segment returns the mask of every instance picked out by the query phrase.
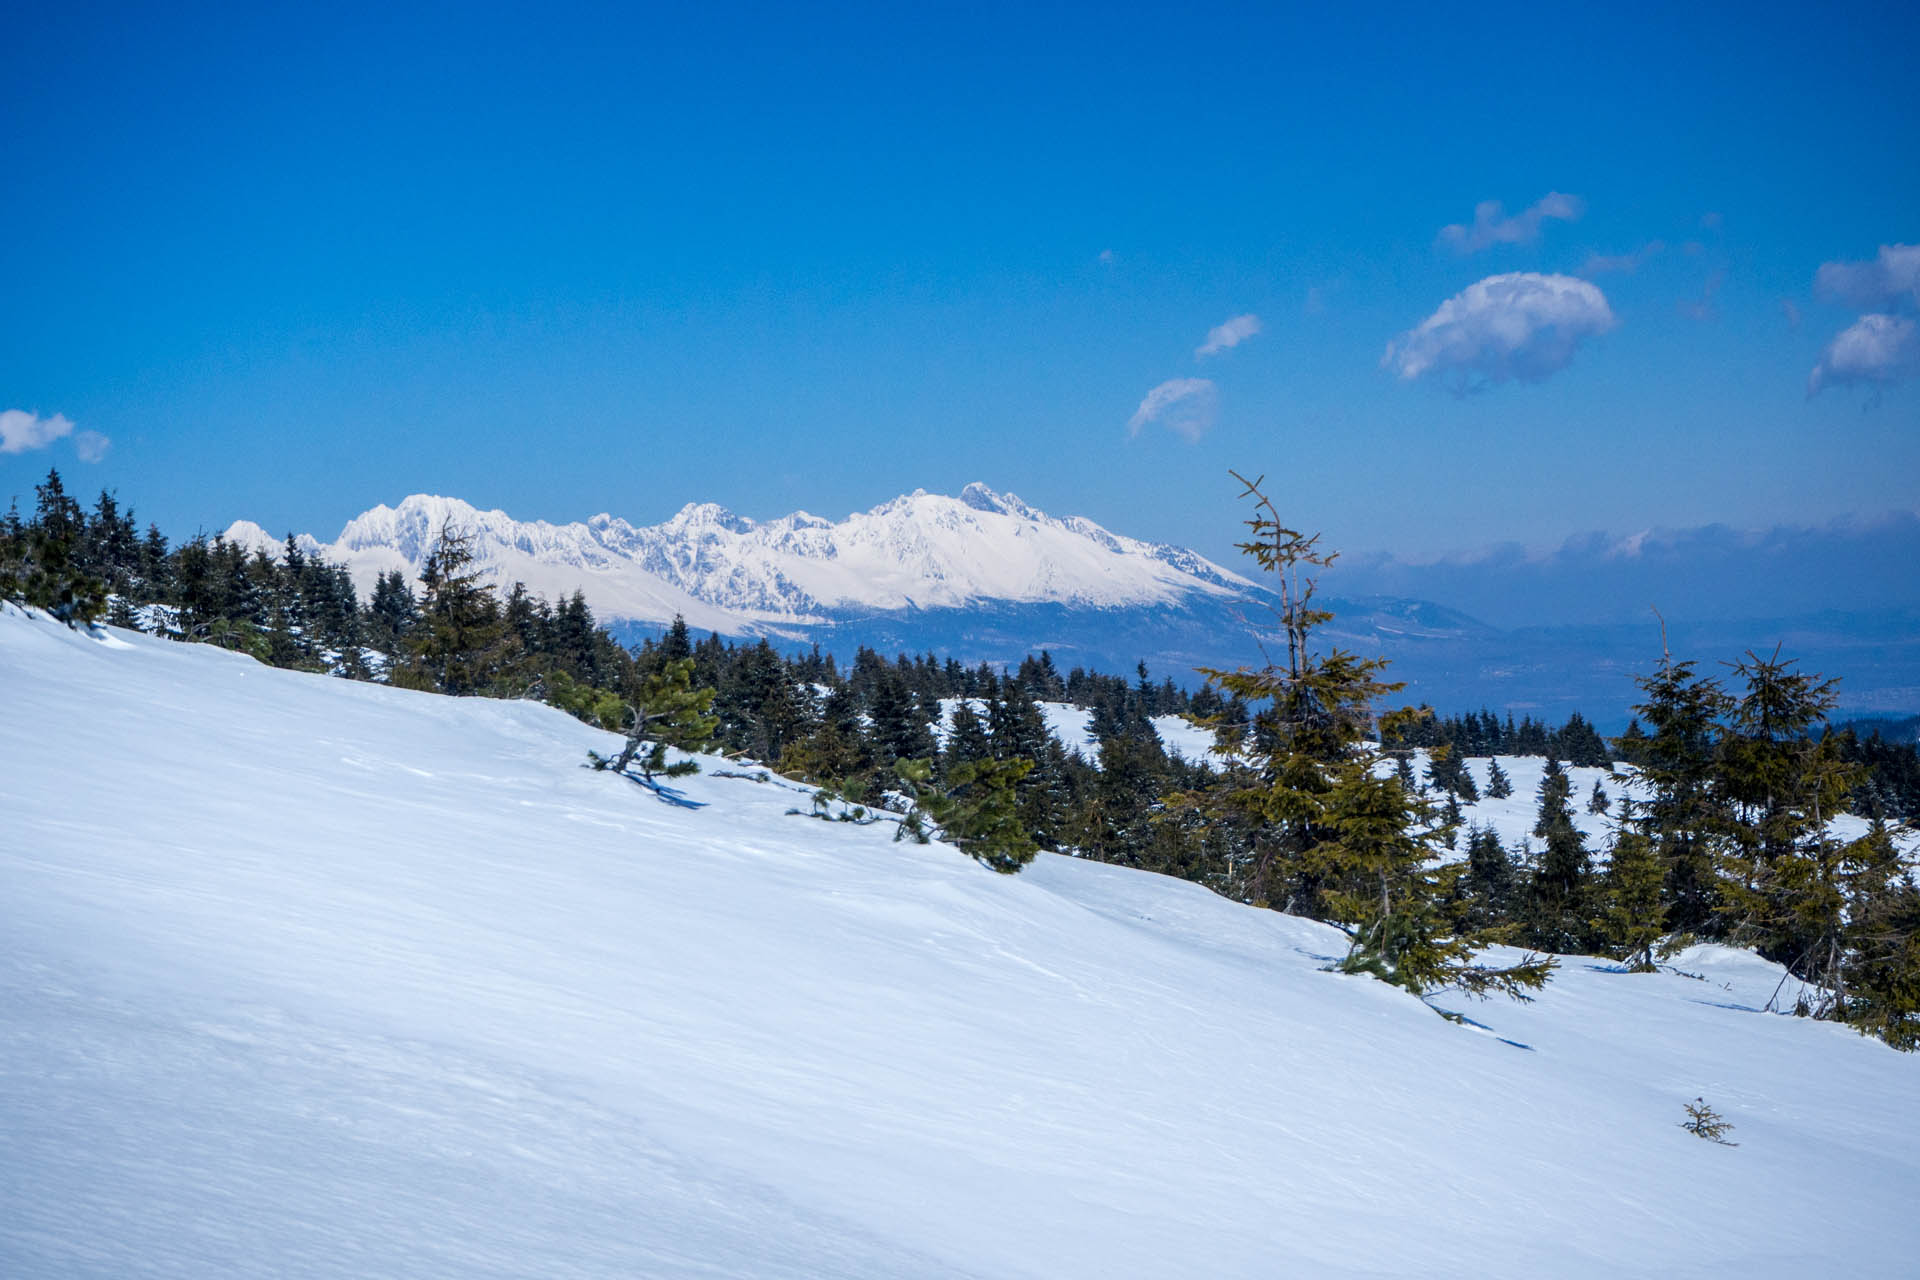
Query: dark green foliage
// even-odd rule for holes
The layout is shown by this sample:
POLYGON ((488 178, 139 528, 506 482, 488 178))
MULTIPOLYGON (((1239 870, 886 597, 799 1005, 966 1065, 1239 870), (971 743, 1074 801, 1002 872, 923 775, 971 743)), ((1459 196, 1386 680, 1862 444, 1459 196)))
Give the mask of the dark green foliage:
POLYGON ((1714 933, 1721 908, 1717 866, 1719 849, 1733 820, 1716 776, 1721 720, 1733 703, 1715 681, 1695 674, 1692 662, 1676 662, 1664 653, 1657 672, 1638 681, 1645 700, 1635 708, 1652 730, 1635 745, 1640 783, 1652 794, 1640 813, 1638 829, 1648 837, 1663 868, 1669 923, 1674 930, 1714 933))
MULTIPOLYGON (((1130 678, 1059 667, 1043 652, 1004 675, 928 655, 886 658, 863 648, 844 672, 831 656, 691 636, 683 620, 631 652, 612 641, 578 592, 554 604, 515 587, 498 596, 459 545, 437 548, 418 591, 399 571, 383 575, 363 607, 343 568, 306 553, 296 540, 257 550, 202 536, 175 545, 108 493, 84 509, 51 474, 29 521, 15 508, 0 519, 0 596, 45 601, 77 623, 105 609, 108 622, 235 648, 274 664, 455 692, 540 697, 594 725, 629 732, 626 752, 600 762, 651 786, 692 766, 667 752, 707 744, 764 761, 820 787, 827 814, 865 823, 903 782, 894 761, 924 762, 927 801, 906 825, 939 829, 996 870, 1014 870, 1039 847, 1185 877, 1229 896, 1342 922, 1353 940, 1347 966, 1426 991, 1438 980, 1471 992, 1525 991, 1545 967, 1487 970, 1464 958, 1479 943, 1516 940, 1563 950, 1598 949, 1643 970, 1675 934, 1756 947, 1810 984, 1797 1010, 1846 1021, 1901 1048, 1920 1048, 1920 896, 1882 825, 1856 841, 1833 840, 1826 820, 1845 808, 1887 822, 1920 812, 1920 750, 1860 726, 1826 729, 1833 684, 1756 654, 1735 666, 1739 698, 1669 656, 1645 679, 1635 721, 1610 753, 1578 715, 1559 728, 1486 712, 1443 718, 1426 711, 1373 720, 1372 703, 1391 689, 1379 661, 1313 650, 1312 570, 1330 559, 1263 511, 1249 550, 1283 582, 1286 665, 1223 674, 1192 696, 1138 667, 1130 678), (1460 861, 1438 862, 1473 783, 1467 756, 1546 753, 1578 763, 1630 760, 1644 804, 1622 804, 1605 871, 1596 875, 1571 820, 1569 786, 1557 762, 1541 792, 1540 851, 1519 863, 1490 831, 1466 830, 1460 861), (1192 765, 1163 752, 1149 720, 1168 713, 1201 717, 1237 755, 1192 765), (1047 732, 1038 697, 1069 700, 1093 711, 1098 760, 1070 753, 1047 732), (928 730, 941 698, 962 699, 943 755, 928 730), (1415 748, 1431 749, 1437 816, 1408 762, 1415 748)), ((1511 795, 1511 778, 1492 760, 1484 789, 1493 799, 1511 795)))
MULTIPOLYGON (((22 524, 16 510, 10 513, 0 537, 0 592, 29 606, 39 608, 71 627, 88 626, 107 609, 107 586, 89 562, 87 536, 90 527, 80 505, 68 495, 56 469, 37 489, 37 512, 31 524, 22 524)), ((111 498, 102 495, 112 512, 111 498)))
POLYGON ((1478 789, 1461 756, 1450 742, 1443 741, 1430 748, 1427 778, 1432 785, 1451 796, 1475 802, 1479 797, 1478 789))
POLYGON ((899 783, 913 803, 895 838, 911 837, 924 842, 934 831, 989 868, 1004 874, 1015 874, 1030 862, 1040 848, 1020 816, 1017 786, 1033 768, 1031 760, 1003 760, 979 759, 950 768, 943 784, 934 782, 931 760, 902 760, 894 762, 899 783))
POLYGON ((1493 829, 1475 827, 1468 832, 1464 872, 1457 888, 1464 903, 1465 925, 1470 929, 1482 932, 1494 930, 1513 918, 1519 886, 1517 868, 1493 829))
MULTIPOLYGON (((1477 965, 1470 959, 1478 943, 1459 909, 1461 865, 1442 863, 1436 849, 1448 832, 1429 806, 1393 776, 1382 776, 1365 737, 1374 724, 1373 702, 1401 687, 1379 678, 1387 663, 1335 649, 1316 653, 1313 632, 1332 615, 1312 606, 1316 572, 1333 561, 1312 538, 1286 527, 1256 481, 1244 482, 1255 509, 1245 550, 1275 582, 1286 657, 1259 669, 1207 670, 1210 682, 1256 709, 1249 725, 1221 724, 1219 734, 1232 762, 1219 783, 1184 802, 1235 817, 1249 833, 1248 897, 1346 925, 1352 943, 1342 968, 1370 973, 1419 993, 1452 984, 1480 995, 1495 989, 1517 997, 1545 982, 1552 963, 1530 960, 1498 971, 1477 965)), ((1383 724, 1383 738, 1401 730, 1414 713, 1400 713, 1383 724)))
POLYGON ((1490 799, 1503 799, 1512 796, 1512 785, 1510 777, 1502 768, 1497 759, 1490 760, 1489 777, 1486 794, 1490 799))
POLYGON ((514 692, 515 662, 523 650, 497 597, 476 564, 470 536, 448 525, 443 527, 422 568, 423 595, 418 620, 407 636, 408 661, 393 672, 393 683, 459 695, 514 692))
POLYGON ((716 692, 711 688, 695 688, 692 682, 694 663, 691 657, 666 662, 662 667, 641 679, 628 700, 621 729, 628 736, 619 754, 610 758, 589 752, 592 768, 626 774, 631 769, 638 770, 638 781, 657 788, 657 778, 685 776, 699 771, 697 762, 690 759, 669 763, 667 753, 670 748, 692 753, 710 747, 719 719, 711 713, 716 692))
POLYGON ((1539 790, 1539 813, 1533 833, 1545 841, 1534 867, 1528 899, 1524 911, 1526 944, 1562 954, 1584 950, 1591 937, 1591 912, 1590 855, 1575 824, 1569 802, 1571 783, 1558 761, 1549 757, 1539 790))
POLYGON ((1601 939, 1608 953, 1622 960, 1631 971, 1648 972, 1656 968, 1653 950, 1666 931, 1666 916, 1663 898, 1664 872, 1649 837, 1629 826, 1617 834, 1602 887, 1601 939))

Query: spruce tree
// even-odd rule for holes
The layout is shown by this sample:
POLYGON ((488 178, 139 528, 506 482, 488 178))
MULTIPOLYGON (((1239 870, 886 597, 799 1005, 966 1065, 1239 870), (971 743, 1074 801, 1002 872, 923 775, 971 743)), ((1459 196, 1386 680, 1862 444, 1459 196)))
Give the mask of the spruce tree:
POLYGON ((1497 759, 1490 760, 1489 777, 1486 794, 1491 799, 1503 799, 1512 796, 1512 785, 1510 777, 1502 768, 1497 759))
MULTIPOLYGON (((1333 616, 1313 605, 1316 575, 1335 558, 1317 549, 1318 540, 1287 527, 1256 481, 1236 475, 1254 506, 1249 539, 1240 545, 1276 583, 1285 657, 1260 668, 1204 671, 1211 682, 1257 708, 1248 733, 1223 726, 1221 746, 1238 762, 1206 798, 1250 824, 1255 854, 1250 892, 1258 900, 1346 925, 1351 943, 1342 967, 1373 974, 1419 993, 1454 984, 1479 994, 1497 989, 1516 996, 1545 982, 1552 963, 1531 960, 1495 971, 1471 960, 1476 941, 1455 911, 1460 865, 1443 863, 1437 850, 1446 833, 1429 806, 1375 768, 1377 756, 1366 742, 1375 700, 1402 687, 1382 679, 1385 659, 1364 659, 1338 648, 1317 652, 1313 632, 1333 616)), ((1382 725, 1383 736, 1406 725, 1412 713, 1399 713, 1382 725)))
POLYGON ((46 481, 37 488, 38 506, 35 519, 27 532, 27 554, 22 592, 26 604, 43 609, 70 628, 89 625, 106 609, 106 584, 89 573, 81 562, 86 525, 85 515, 77 502, 67 495, 57 470, 50 470, 46 481))
POLYGON ((1836 682, 1796 670, 1776 652, 1765 660, 1750 652, 1734 669, 1747 686, 1731 712, 1720 766, 1737 821, 1732 825, 1727 890, 1738 923, 1736 935, 1823 989, 1818 1015, 1843 1017, 1848 1003, 1847 878, 1858 851, 1831 831, 1830 820, 1843 810, 1861 771, 1840 758, 1837 739, 1817 733, 1835 699, 1836 682))
POLYGON ((1638 830, 1648 838, 1663 869, 1669 927, 1676 931, 1718 934, 1723 898, 1718 856, 1733 823, 1717 768, 1721 728, 1718 720, 1732 707, 1732 700, 1712 678, 1696 675, 1692 661, 1674 661, 1664 647, 1657 672, 1637 679, 1644 700, 1633 708, 1650 729, 1635 745, 1637 779, 1649 797, 1636 818, 1638 830))
POLYGON ((491 691, 507 676, 519 651, 498 601, 477 565, 470 536, 448 525, 443 526, 423 565, 421 580, 424 590, 419 619, 408 639, 409 661, 394 672, 393 683, 461 695, 491 691))
POLYGON ((1562 954, 1580 951, 1589 939, 1589 854, 1575 824, 1569 803, 1570 781, 1558 761, 1549 756, 1538 793, 1539 811, 1533 834, 1543 839, 1544 847, 1535 866, 1527 912, 1529 944, 1562 954))
POLYGON ((1616 834, 1602 888, 1601 933, 1608 952, 1621 960, 1631 972, 1649 972, 1655 970, 1654 946, 1667 930, 1664 897, 1665 871, 1649 837, 1627 821, 1616 834))

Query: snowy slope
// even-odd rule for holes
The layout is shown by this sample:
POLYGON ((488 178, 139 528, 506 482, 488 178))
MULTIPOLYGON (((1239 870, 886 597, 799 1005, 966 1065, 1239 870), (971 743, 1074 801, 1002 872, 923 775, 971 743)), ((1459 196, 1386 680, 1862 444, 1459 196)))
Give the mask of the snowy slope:
POLYGON ((1717 1276, 1898 1275, 1910 1266, 1920 1155, 1913 1130, 1918 1062, 1840 1028, 1756 1013, 1778 971, 1735 952, 1698 951, 1679 975, 1633 976, 1576 959, 1536 1004, 1471 1006, 1486 1032, 1450 1024, 1386 986, 1320 971, 1341 942, 1331 929, 1231 904, 1177 881, 1044 855, 1023 876, 999 878, 944 847, 890 844, 888 832, 785 816, 799 791, 708 773, 686 784, 699 809, 670 807, 578 762, 607 738, 539 705, 449 699, 272 670, 219 650, 118 633, 94 640, 10 611, 0 614, 0 937, 1 1275, 218 1276, 1717 1276), (1735 1123, 1735 1149, 1682 1133, 1681 1103, 1699 1094, 1735 1123))
MULTIPOLYGON (((951 608, 986 601, 1112 608, 1174 604, 1187 599, 1237 597, 1252 584, 1190 551, 1115 535, 1083 517, 1056 518, 976 482, 955 498, 918 491, 835 523, 801 512, 760 524, 712 504, 690 504, 660 526, 637 526, 605 513, 583 523, 518 522, 500 511, 480 511, 457 499, 414 494, 395 507, 379 506, 350 521, 332 544, 301 537, 304 548, 348 565, 363 593, 378 575, 396 567, 416 572, 443 523, 472 533, 476 554, 503 584, 518 579, 551 599, 581 588, 603 618, 659 622, 681 612, 694 627, 744 634, 782 624, 812 624, 849 611, 951 608)), ((229 540, 275 550, 282 542, 244 520, 227 530, 229 540)))

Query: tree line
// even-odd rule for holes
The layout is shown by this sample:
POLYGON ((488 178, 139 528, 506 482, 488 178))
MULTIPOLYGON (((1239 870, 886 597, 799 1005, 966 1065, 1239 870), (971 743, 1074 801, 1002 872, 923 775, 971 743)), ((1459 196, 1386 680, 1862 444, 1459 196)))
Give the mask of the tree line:
MULTIPOLYGON (((666 751, 712 749, 752 759, 817 788, 814 817, 863 822, 885 807, 907 810, 903 836, 939 831, 991 868, 1014 872, 1040 848, 1187 878, 1234 899, 1336 923, 1351 939, 1343 965, 1427 994, 1445 988, 1523 996, 1549 977, 1548 953, 1599 953, 1644 970, 1689 939, 1753 947, 1811 984, 1797 1011, 1848 1021, 1905 1048, 1920 1047, 1920 897, 1883 820, 1902 816, 1920 757, 1912 747, 1822 730, 1836 687, 1776 655, 1731 664, 1732 689, 1669 655, 1644 679, 1633 725, 1610 745, 1577 713, 1557 730, 1530 719, 1377 710, 1397 689, 1383 661, 1318 647, 1312 577, 1332 556, 1284 525, 1253 482, 1248 552, 1279 587, 1285 655, 1262 667, 1215 671, 1192 693, 1139 667, 1132 678, 1058 667, 1042 652, 1007 670, 860 649, 844 667, 832 655, 692 634, 682 619, 630 649, 611 639, 579 592, 558 603, 486 581, 462 532, 443 529, 416 583, 390 571, 361 603, 344 568, 305 554, 290 537, 275 555, 212 536, 173 545, 105 492, 87 512, 51 472, 27 521, 14 509, 0 525, 0 593, 81 625, 97 619, 245 651, 267 663, 451 694, 539 698, 628 739, 624 752, 595 760, 657 788, 676 768, 666 751), (1479 790, 1464 759, 1499 754, 1548 756, 1530 840, 1513 850, 1462 815, 1479 790), (1630 761, 1638 801, 1595 785, 1584 805, 1607 816, 1607 837, 1592 849, 1572 819, 1577 798, 1562 764, 1608 766, 1630 761), (1151 723, 1159 715, 1184 715, 1213 729, 1219 752, 1199 762, 1168 753, 1151 723), (1048 729, 1042 702, 1069 702, 1091 710, 1091 758, 1066 748, 1048 729), (1828 821, 1850 807, 1875 819, 1863 838, 1839 840, 1828 821), (1494 942, 1528 950, 1500 965, 1483 960, 1494 942)), ((1491 795, 1512 789, 1496 759, 1487 773, 1491 795)))

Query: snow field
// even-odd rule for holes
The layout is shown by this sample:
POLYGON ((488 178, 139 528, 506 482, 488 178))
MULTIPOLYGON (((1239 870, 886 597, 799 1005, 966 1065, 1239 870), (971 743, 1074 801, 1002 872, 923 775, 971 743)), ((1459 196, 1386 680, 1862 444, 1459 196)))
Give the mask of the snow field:
POLYGON ((1403 992, 1321 970, 1344 947, 1336 930, 1226 902, 1191 884, 1042 854, 1023 876, 996 877, 947 847, 891 844, 889 832, 788 816, 805 789, 706 774, 686 780, 687 809, 578 765, 612 738, 537 705, 445 698, 272 670, 215 649, 111 632, 96 640, 8 610, 0 620, 0 1133, 0 1272, 7 1275, 812 1276, 1520 1276, 1899 1274, 1910 1260, 1920 1157, 1913 1131, 1918 1063, 1842 1028, 1757 1013, 1780 971, 1741 953, 1699 948, 1673 974, 1629 975, 1574 957, 1536 1003, 1462 1006, 1482 1027, 1450 1025, 1403 992), (1677 1127, 1697 1094, 1736 1124, 1733 1149, 1695 1140, 1677 1127))

